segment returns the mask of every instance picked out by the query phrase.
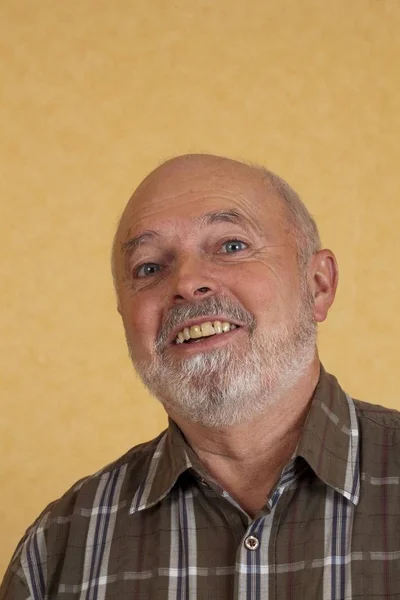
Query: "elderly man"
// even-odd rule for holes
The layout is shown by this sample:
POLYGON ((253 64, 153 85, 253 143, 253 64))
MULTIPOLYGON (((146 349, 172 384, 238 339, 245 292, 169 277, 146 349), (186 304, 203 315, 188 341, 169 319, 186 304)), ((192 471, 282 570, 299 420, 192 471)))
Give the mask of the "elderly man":
POLYGON ((282 179, 263 169, 209 155, 187 155, 165 162, 146 178, 136 190, 122 215, 113 247, 113 273, 120 311, 133 364, 145 384, 162 403, 169 416, 169 428, 156 439, 133 449, 95 475, 82 480, 43 512, 20 542, 4 580, 0 600, 50 599, 123 600, 215 600, 400 598, 400 555, 399 416, 396 412, 350 399, 320 365, 316 345, 316 324, 324 320, 334 299, 338 276, 333 252, 321 248, 316 225, 295 192, 282 179))

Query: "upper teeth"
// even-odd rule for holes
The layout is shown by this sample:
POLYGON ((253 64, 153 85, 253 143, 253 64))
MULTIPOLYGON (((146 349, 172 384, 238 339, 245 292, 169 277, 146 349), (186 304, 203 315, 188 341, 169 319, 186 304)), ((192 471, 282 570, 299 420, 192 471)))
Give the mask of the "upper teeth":
POLYGON ((199 325, 193 325, 189 327, 186 327, 178 333, 174 343, 178 344, 184 342, 185 340, 194 339, 211 336, 217 334, 223 333, 236 328, 236 325, 226 322, 215 321, 213 322, 206 322, 199 325))

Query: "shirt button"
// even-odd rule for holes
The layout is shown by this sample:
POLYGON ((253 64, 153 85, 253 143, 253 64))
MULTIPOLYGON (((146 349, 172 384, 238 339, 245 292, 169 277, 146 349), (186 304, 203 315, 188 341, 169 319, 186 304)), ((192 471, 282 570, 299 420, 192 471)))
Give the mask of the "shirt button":
POLYGON ((249 550, 256 550, 259 546, 259 541, 255 536, 251 536, 251 535, 247 537, 244 542, 245 547, 249 550))

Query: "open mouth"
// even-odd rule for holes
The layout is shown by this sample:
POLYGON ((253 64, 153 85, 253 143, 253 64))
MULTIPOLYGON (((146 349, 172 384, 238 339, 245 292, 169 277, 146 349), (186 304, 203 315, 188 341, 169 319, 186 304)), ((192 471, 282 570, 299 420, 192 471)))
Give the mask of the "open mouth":
POLYGON ((230 331, 239 327, 238 325, 229 322, 213 321, 214 322, 209 321, 207 322, 186 327, 179 331, 173 343, 176 344, 192 344, 200 341, 205 338, 217 335, 222 335, 230 331))

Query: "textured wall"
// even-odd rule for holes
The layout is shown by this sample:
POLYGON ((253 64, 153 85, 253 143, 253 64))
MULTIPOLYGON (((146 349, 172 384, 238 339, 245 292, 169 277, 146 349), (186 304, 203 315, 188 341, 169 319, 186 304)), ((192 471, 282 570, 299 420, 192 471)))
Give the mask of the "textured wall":
POLYGON ((25 1, 3 0, 0 5, 2 106, 0 121, 1 167, 1 287, 0 336, 1 420, 0 573, 20 536, 39 511, 80 477, 99 468, 135 444, 157 434, 166 422, 160 407, 143 390, 131 370, 114 301, 108 265, 110 242, 119 213, 136 184, 161 158, 188 151, 208 151, 261 162, 284 176, 299 190, 319 222, 324 242, 336 251, 341 268, 341 284, 336 304, 320 335, 321 354, 326 367, 337 374, 349 392, 364 399, 400 408, 397 306, 400 299, 398 270, 400 89, 400 3, 396 0, 341 0, 331 3, 315 0, 173 0, 114 0, 25 1))

